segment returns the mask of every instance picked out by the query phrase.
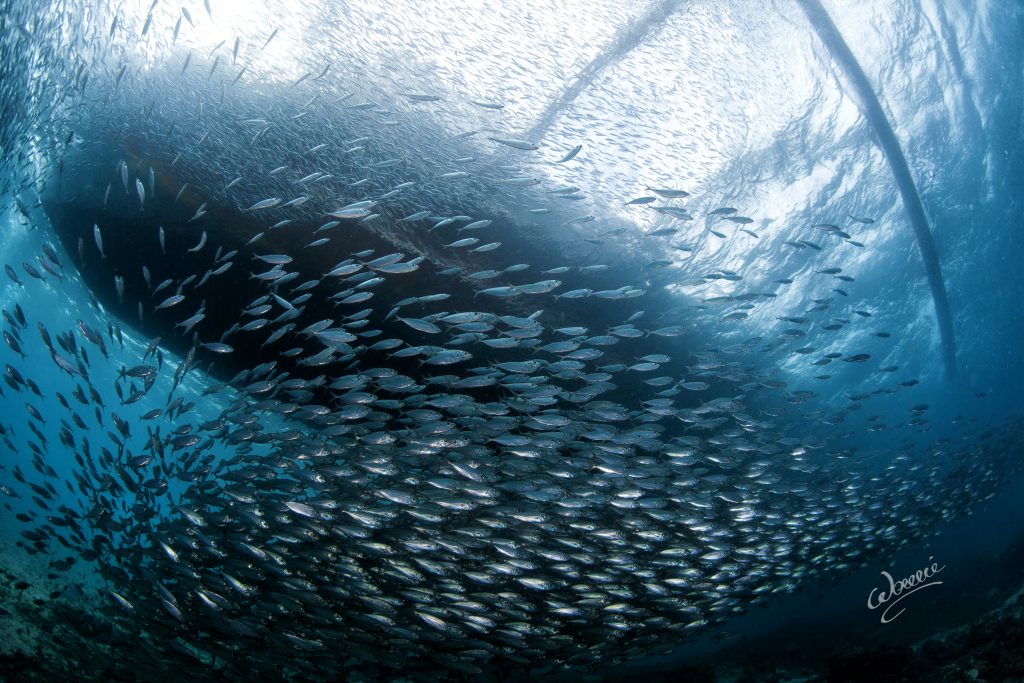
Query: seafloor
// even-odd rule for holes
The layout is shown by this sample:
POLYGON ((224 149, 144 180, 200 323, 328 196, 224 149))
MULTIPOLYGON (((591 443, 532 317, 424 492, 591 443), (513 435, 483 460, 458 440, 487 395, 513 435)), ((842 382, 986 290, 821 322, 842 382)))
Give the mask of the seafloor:
POLYGON ((839 629, 831 633, 820 623, 784 623, 772 633, 757 639, 738 639, 711 659, 661 674, 644 675, 645 683, 661 681, 691 681, 695 683, 908 683, 920 682, 939 683, 1024 683, 1024 535, 996 556, 977 556, 973 564, 958 568, 964 580, 957 583, 955 593, 945 592, 942 598, 911 623, 909 631, 924 634, 911 642, 886 643, 885 632, 873 623, 871 632, 839 629))

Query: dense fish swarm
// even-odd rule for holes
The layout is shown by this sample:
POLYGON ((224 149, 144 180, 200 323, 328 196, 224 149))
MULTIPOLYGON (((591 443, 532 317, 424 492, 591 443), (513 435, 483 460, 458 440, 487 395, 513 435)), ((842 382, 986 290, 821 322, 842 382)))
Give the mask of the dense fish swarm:
MULTIPOLYGON (((449 106, 497 117, 506 103, 458 96, 424 85, 370 101, 356 74, 325 61, 284 84, 246 65, 278 37, 274 27, 256 39, 228 37, 211 52, 172 48, 188 27, 216 21, 216 3, 191 12, 156 3, 138 18, 53 5, 43 12, 4 15, 4 151, 21 150, 4 182, 24 222, 38 227, 38 255, 5 271, 26 302, 73 294, 83 280, 97 294, 66 329, 48 329, 44 307, 5 306, 4 439, 12 459, 0 489, 19 524, 20 546, 62 573, 83 562, 99 572, 106 619, 136 647, 121 660, 158 666, 164 677, 396 675, 446 671, 453 676, 553 667, 570 668, 670 651, 685 637, 815 581, 835 579, 967 512, 1021 467, 1012 428, 982 433, 968 417, 934 429, 912 379, 871 359, 890 332, 869 328, 873 302, 857 299, 837 249, 863 249, 857 230, 873 219, 808 224, 806 237, 780 245, 807 256, 765 289, 723 289, 691 305, 669 305, 664 285, 679 280, 681 243, 643 259, 616 251, 626 229, 571 206, 585 190, 548 182, 545 168, 585 160, 587 143, 521 139, 492 123, 474 137, 420 120, 422 108, 449 106), (773 336, 733 336, 728 344, 702 343, 705 332, 752 317, 796 277, 829 290, 808 307, 782 312, 773 336), (819 366, 815 382, 873 372, 875 389, 832 400, 790 385, 772 364, 819 366), (875 396, 902 409, 839 429, 875 396), (827 335, 861 324, 864 348, 836 349, 827 335), (887 447, 870 453, 851 444, 864 433, 885 433, 887 447), (145 63, 133 51, 139 43, 164 45, 145 63), (50 463, 66 451, 67 471, 50 463)), ((708 205, 670 182, 645 186, 617 208, 655 221, 641 239, 759 239, 767 226, 729 206, 708 205)), ((701 284, 742 283, 742 274, 719 268, 695 278, 701 284)))

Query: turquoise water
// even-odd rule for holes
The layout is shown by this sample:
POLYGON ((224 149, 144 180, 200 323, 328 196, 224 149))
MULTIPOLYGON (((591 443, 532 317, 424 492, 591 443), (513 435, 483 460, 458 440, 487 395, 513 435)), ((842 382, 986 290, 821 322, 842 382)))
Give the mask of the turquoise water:
POLYGON ((1013 590, 1008 550, 1019 533, 1021 254, 1022 14, 1013 3, 824 3, 850 54, 844 57, 797 4, 609 3, 429 7, 348 3, 301 9, 270 1, 251 8, 212 0, 209 5, 29 3, 3 5, 2 82, 4 313, 3 445, 4 630, 24 676, 293 678, 624 677, 704 666, 723 672, 714 652, 746 653, 752 671, 824 666, 813 638, 826 634, 835 648, 913 642, 980 617, 1013 590), (864 603, 884 572, 906 577, 935 557, 947 582, 888 625, 864 603), (919 227, 904 207, 909 185, 919 198, 948 301, 952 334, 941 335, 919 227), (820 624, 791 638, 789 663, 761 646, 780 624, 820 624), (987 594, 965 577, 980 567, 1001 568, 987 594), (858 88, 851 64, 864 73, 878 107, 858 88), (908 165, 893 172, 893 143, 908 165))

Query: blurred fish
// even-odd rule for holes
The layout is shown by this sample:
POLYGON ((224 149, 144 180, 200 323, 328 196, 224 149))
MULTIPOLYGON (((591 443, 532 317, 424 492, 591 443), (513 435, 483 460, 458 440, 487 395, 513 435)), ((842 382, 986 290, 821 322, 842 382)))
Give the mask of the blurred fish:
POLYGON ((573 148, 560 159, 554 163, 564 163, 569 161, 575 158, 582 149, 584 145, 580 144, 573 148))

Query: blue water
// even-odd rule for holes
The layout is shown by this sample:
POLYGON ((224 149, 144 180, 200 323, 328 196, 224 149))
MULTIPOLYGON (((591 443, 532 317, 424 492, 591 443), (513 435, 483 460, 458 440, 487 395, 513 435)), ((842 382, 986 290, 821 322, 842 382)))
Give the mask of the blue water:
MULTIPOLYGON (((20 333, 24 359, 2 344, 0 359, 37 383, 44 396, 0 386, 0 425, 11 431, 0 447, 0 481, 17 497, 5 496, 0 529, 11 571, 32 580, 34 597, 77 582, 91 601, 107 586, 85 559, 58 579, 42 578, 52 557, 25 556, 18 513, 46 514, 11 474, 17 465, 31 483, 51 482, 57 491, 50 506, 78 506, 75 452, 61 445, 60 391, 88 427, 69 429, 97 455, 116 430, 110 412, 127 421, 138 453, 148 430, 213 420, 233 396, 206 397, 208 356, 189 371, 179 395, 196 405, 188 415, 145 422, 140 416, 163 403, 182 355, 164 345, 164 370, 150 396, 126 407, 112 390, 120 368, 139 365, 150 336, 135 329, 134 303, 114 307, 109 277, 98 303, 39 200, 56 194, 63 206, 95 206, 109 180, 120 194, 118 130, 139 131, 184 160, 166 175, 192 181, 212 202, 248 207, 223 189, 238 174, 252 202, 272 194, 257 184, 269 169, 300 157, 318 131, 337 145, 369 134, 377 144, 359 157, 367 164, 399 158, 401 172, 418 179, 466 166, 475 176, 457 193, 438 183, 417 196, 431 208, 483 207, 504 220, 503 249, 480 269, 525 261, 555 265, 611 264, 610 271, 569 286, 613 289, 627 283, 645 290, 643 297, 604 303, 538 300, 546 315, 606 329, 642 309, 645 330, 680 323, 688 329, 685 342, 647 336, 629 347, 634 357, 652 353, 710 350, 750 371, 734 383, 712 378, 714 397, 743 395, 746 411, 808 447, 808 462, 829 462, 829 472, 870 471, 879 496, 888 495, 886 468, 955 467, 958 449, 980 454, 989 430, 1010 429, 1019 449, 1024 302, 1024 155, 1024 8, 1007 0, 976 2, 823 2, 871 84, 908 161, 936 246, 953 320, 957 373, 947 376, 926 272, 890 169, 842 71, 795 3, 536 3, 490 7, 365 2, 301 8, 271 1, 245 11, 229 3, 193 4, 176 40, 170 38, 180 8, 156 4, 151 33, 139 40, 150 3, 115 8, 44 2, 2 5, 3 211, 0 215, 0 261, 12 265, 23 285, 0 275, 0 307, 24 309, 30 325, 20 333), (89 378, 103 398, 102 422, 71 394, 82 381, 55 366, 35 327, 40 322, 54 338, 80 320, 100 332, 111 358, 76 332, 91 361, 89 378), (624 204, 652 188, 686 188, 688 200, 657 202, 690 210, 691 221, 624 204), (33 469, 27 402, 46 418, 42 459, 59 476, 47 477, 33 469), (64 277, 31 278, 21 264, 36 264, 44 242, 57 250, 64 277), (238 121, 274 115, 283 120, 264 149, 249 142, 259 128, 238 121), (543 144, 534 160, 487 138, 520 136, 543 144), (801 315, 827 299, 829 308, 811 326, 779 319, 801 315), (828 352, 871 355, 866 362, 809 363, 828 352), (735 207, 752 221, 741 225, 707 215, 717 207, 735 207), (379 117, 343 107, 365 101, 383 102, 379 117), (550 191, 569 185, 581 187, 579 201, 562 201, 550 191), (816 224, 836 224, 863 247, 824 233, 816 224), (407 92, 441 93, 438 104, 410 101, 407 92), (86 97, 72 75, 80 66, 91 74, 86 97), (96 157, 110 172, 74 175, 96 157), (584 148, 572 162, 552 164, 578 143, 584 148), (668 238, 643 235, 664 225, 678 230, 668 238), (234 37, 241 36, 243 60, 229 58, 234 37), (521 188, 505 181, 524 175, 541 181, 521 188), (855 279, 847 284, 819 271, 829 268, 855 279), (836 317, 849 321, 836 331, 821 326, 836 317), (797 340, 783 336, 793 326, 807 331, 797 340), (484 132, 469 139, 449 139, 469 129, 484 132), (499 111, 472 102, 504 102, 499 111), (269 49, 258 48, 276 27, 269 49)), ((963 483, 979 489, 977 515, 907 532, 908 546, 873 554, 812 596, 787 592, 666 658, 628 665, 657 672, 732 644, 736 633, 755 638, 786 619, 808 620, 827 612, 869 642, 892 636, 862 604, 882 570, 908 573, 935 555, 954 573, 979 557, 996 556, 1024 530, 1017 470, 963 483)), ((406 228, 369 226, 383 240, 442 269, 456 262, 450 251, 406 228)), ((624 402, 650 399, 643 386, 615 395, 624 402)), ((224 460, 237 454, 223 442, 213 452, 224 460)), ((7 590, 8 610, 26 597, 7 590)), ((141 280, 133 263, 127 296, 141 280)), ((267 429, 287 428, 288 420, 268 420, 267 429)), ((170 234, 179 247, 196 236, 170 234)), ((171 502, 186 486, 171 482, 171 502)), ((483 297, 466 307, 499 305, 483 297)), ((178 186, 158 191, 168 202, 178 186)), ((931 598, 955 601, 951 590, 931 598)))

